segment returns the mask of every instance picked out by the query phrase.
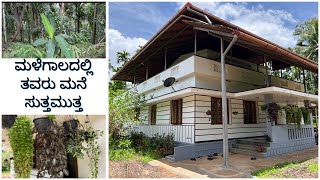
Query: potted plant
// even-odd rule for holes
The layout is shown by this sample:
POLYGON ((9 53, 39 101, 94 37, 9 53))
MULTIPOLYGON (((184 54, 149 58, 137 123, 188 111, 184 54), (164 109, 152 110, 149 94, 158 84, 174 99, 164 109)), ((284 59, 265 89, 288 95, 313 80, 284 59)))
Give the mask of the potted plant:
POLYGON ((97 141, 103 134, 103 131, 98 130, 94 130, 92 127, 88 127, 86 131, 88 135, 86 141, 85 153, 86 153, 89 158, 89 164, 91 172, 91 174, 90 178, 98 178, 98 162, 100 158, 101 151, 100 146, 97 141))
POLYGON ((11 128, 13 125, 16 119, 17 115, 2 115, 2 127, 5 128, 11 128))
POLYGON ((51 178, 61 178, 65 175, 68 175, 69 173, 67 169, 67 159, 65 143, 64 128, 61 126, 59 126, 55 123, 53 123, 50 129, 45 133, 38 133, 36 136, 36 163, 38 171, 37 178, 43 178, 47 172, 51 178))
POLYGON ((291 124, 292 123, 297 124, 297 125, 299 129, 301 125, 302 115, 303 115, 302 112, 301 108, 297 107, 299 106, 293 105, 288 105, 284 107, 283 107, 286 113, 287 124, 291 124))
POLYGON ((69 132, 76 131, 76 129, 77 129, 79 125, 79 121, 75 119, 73 119, 63 122, 63 125, 66 131, 69 132))
POLYGON ((14 169, 16 174, 15 174, 17 178, 29 178, 32 169, 33 151, 34 153, 32 126, 31 121, 28 117, 24 116, 18 116, 15 122, 9 131, 9 138, 11 147, 13 152, 14 160, 14 169))
POLYGON ((276 126, 278 123, 277 124, 278 116, 278 112, 281 108, 278 104, 273 102, 274 103, 269 103, 262 106, 261 105, 261 110, 264 111, 268 112, 267 113, 268 118, 274 122, 275 122, 276 126))
POLYGON ((49 131, 53 123, 53 120, 57 117, 54 115, 47 115, 47 116, 34 119, 33 121, 36 129, 38 133, 45 133, 49 131))

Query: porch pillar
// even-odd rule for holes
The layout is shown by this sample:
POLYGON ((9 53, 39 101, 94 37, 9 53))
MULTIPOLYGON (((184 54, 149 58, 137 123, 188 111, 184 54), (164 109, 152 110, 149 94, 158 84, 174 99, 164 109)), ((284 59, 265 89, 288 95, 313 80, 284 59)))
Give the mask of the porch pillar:
MULTIPOLYGON (((272 135, 272 128, 273 124, 272 119, 268 118, 268 115, 266 118, 266 125, 267 135, 271 138, 271 142, 273 140, 272 135)), ((264 96, 264 100, 265 104, 266 104, 274 102, 273 97, 273 95, 271 94, 265 94, 264 96)))
POLYGON ((234 36, 232 40, 226 49, 224 51, 224 40, 221 38, 220 37, 221 43, 221 77, 222 105, 222 113, 223 133, 223 149, 224 165, 225 167, 229 167, 228 146, 228 122, 227 117, 228 119, 227 110, 227 105, 226 86, 226 82, 225 63, 225 57, 228 52, 236 41, 238 37, 239 36, 235 35, 234 36))

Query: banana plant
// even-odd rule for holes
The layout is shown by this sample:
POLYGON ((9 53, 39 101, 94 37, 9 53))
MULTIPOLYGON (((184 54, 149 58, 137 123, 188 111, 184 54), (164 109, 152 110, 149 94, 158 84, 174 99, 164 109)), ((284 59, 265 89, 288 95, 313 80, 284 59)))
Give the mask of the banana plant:
POLYGON ((76 56, 75 55, 70 45, 65 39, 66 34, 61 34, 55 35, 55 30, 48 19, 44 13, 41 13, 40 15, 42 23, 45 29, 48 36, 47 38, 40 38, 33 42, 33 46, 38 47, 45 46, 46 48, 46 58, 54 58, 55 52, 60 48, 62 55, 63 55, 67 58, 73 58, 76 56))

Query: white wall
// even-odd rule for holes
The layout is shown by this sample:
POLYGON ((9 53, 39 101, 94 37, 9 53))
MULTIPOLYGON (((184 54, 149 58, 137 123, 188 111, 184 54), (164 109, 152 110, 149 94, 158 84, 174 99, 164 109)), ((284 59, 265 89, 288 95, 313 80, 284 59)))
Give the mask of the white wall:
MULTIPOLYGON (((237 138, 246 137, 263 136, 266 132, 265 121, 264 117, 265 117, 264 113, 257 108, 257 124, 244 124, 243 111, 243 100, 239 99, 229 99, 229 117, 231 117, 229 121, 228 130, 228 134, 229 138, 237 138), (238 114, 233 114, 233 112, 238 112, 238 114)), ((195 124, 195 142, 207 141, 216 140, 222 139, 223 127, 222 125, 211 125, 211 121, 209 121, 210 115, 206 115, 206 111, 211 110, 211 97, 203 95, 196 95, 196 100, 195 98, 196 103, 195 124)))

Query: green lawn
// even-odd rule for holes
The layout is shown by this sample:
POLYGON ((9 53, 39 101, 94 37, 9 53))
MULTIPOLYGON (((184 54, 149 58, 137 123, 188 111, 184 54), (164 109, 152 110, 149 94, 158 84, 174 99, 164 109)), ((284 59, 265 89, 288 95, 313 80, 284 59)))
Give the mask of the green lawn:
POLYGON ((287 162, 275 165, 276 166, 260 169, 252 173, 252 175, 261 178, 310 178, 314 178, 318 177, 317 172, 318 174, 318 165, 317 158, 314 159, 297 162, 287 162), (300 173, 295 173, 298 172, 300 173))

